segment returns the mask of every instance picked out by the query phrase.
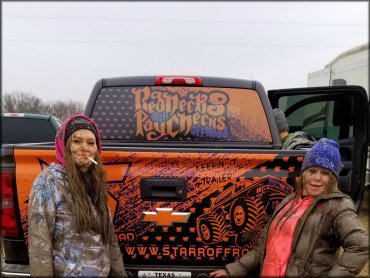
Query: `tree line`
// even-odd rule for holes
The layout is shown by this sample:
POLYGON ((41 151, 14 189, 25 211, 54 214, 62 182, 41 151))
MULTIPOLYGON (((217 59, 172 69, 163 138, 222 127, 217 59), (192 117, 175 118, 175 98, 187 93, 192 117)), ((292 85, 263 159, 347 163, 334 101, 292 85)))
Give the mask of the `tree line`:
POLYGON ((6 93, 2 96, 2 113, 30 113, 39 114, 52 115, 58 118, 63 121, 68 118, 76 114, 82 114, 84 111, 84 104, 80 101, 75 101, 70 99, 62 101, 63 100, 59 100, 52 102, 46 102, 30 93, 15 91, 16 92, 6 93))

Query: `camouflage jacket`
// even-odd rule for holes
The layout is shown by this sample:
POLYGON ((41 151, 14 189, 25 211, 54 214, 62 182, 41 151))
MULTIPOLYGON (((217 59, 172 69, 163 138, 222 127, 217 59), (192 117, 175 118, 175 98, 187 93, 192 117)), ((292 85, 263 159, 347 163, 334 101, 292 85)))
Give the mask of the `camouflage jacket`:
POLYGON ((28 211, 29 241, 28 241, 31 276, 45 276, 49 277, 54 276, 102 276, 127 277, 124 267, 120 250, 116 239, 113 232, 108 245, 104 244, 100 235, 88 232, 78 233, 76 227, 73 217, 74 215, 73 202, 68 189, 69 185, 65 183, 65 169, 58 164, 52 163, 48 168, 41 173, 35 180, 31 190, 28 211))
MULTIPOLYGON (((369 247, 368 236, 364 228, 358 219, 355 210, 355 206, 349 196, 341 192, 337 191, 335 192, 321 195, 315 198, 298 221, 294 231, 291 252, 287 265, 286 272, 286 277, 348 277, 357 275, 365 265, 368 258, 369 247), (339 257, 341 245, 343 248, 343 253, 339 257)), ((281 209, 295 197, 295 193, 285 197, 274 212, 271 219, 266 225, 259 239, 255 248, 247 253, 237 261, 227 265, 226 268, 231 277, 245 277, 259 267, 261 273, 263 263, 268 232, 271 222, 281 209)))

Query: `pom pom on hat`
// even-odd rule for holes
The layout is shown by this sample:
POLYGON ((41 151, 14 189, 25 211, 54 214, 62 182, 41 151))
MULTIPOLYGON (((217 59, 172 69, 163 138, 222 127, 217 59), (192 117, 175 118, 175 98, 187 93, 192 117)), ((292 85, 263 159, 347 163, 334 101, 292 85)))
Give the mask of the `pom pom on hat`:
POLYGON ((274 110, 273 108, 273 113, 275 120, 279 133, 283 132, 284 131, 289 131, 289 127, 287 121, 287 120, 284 113, 281 109, 277 108, 275 108, 274 110))
POLYGON ((333 140, 325 138, 321 138, 320 140, 313 144, 312 144, 310 149, 305 156, 303 160, 302 165, 301 172, 311 167, 321 167, 326 169, 332 172, 338 180, 340 171, 342 170, 342 166, 341 159, 339 151, 339 144, 333 140))

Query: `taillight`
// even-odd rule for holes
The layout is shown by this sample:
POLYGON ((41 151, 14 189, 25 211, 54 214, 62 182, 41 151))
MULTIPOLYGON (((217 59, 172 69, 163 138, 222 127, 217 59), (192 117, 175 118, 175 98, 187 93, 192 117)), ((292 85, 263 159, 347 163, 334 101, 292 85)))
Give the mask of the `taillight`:
POLYGON ((183 76, 159 76, 158 78, 157 76, 156 83, 158 85, 191 85, 198 86, 202 85, 202 81, 201 78, 197 77, 183 76))
POLYGON ((11 178, 11 174, 7 173, 1 173, 1 196, 0 201, 1 201, 0 205, 1 225, 2 236, 13 237, 18 237, 19 233, 18 231, 14 205, 11 178))

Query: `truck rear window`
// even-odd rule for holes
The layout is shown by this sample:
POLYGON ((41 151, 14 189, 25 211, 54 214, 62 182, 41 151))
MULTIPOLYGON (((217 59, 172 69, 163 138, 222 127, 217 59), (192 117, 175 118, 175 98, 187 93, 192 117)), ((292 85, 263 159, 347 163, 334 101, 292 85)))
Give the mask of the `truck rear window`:
POLYGON ((26 118, 18 117, 20 118, 5 117, 1 117, 1 143, 4 144, 29 143, 46 142, 53 142, 55 138, 56 131, 53 127, 50 121, 39 119, 26 118))
POLYGON ((93 110, 92 117, 98 125, 102 139, 109 140, 130 141, 135 142, 142 141, 167 141, 242 142, 260 142, 271 143, 272 139, 263 106, 257 92, 248 89, 202 87, 159 86, 142 86, 138 87, 114 87, 104 88, 100 91, 93 110))

